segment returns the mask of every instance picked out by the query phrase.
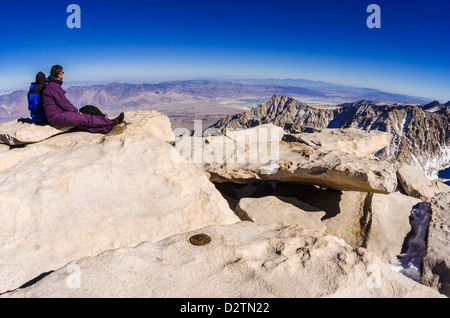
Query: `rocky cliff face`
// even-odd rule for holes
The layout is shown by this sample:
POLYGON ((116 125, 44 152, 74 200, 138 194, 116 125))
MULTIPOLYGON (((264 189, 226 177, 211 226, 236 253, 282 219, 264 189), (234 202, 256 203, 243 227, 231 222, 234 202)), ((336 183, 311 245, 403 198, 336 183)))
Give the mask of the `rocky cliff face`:
POLYGON ((393 163, 407 163, 420 169, 431 176, 450 164, 450 113, 448 103, 442 106, 438 101, 421 107, 379 103, 366 100, 330 107, 310 106, 285 96, 274 95, 270 101, 241 114, 226 117, 214 124, 209 128, 225 129, 232 130, 253 127, 261 124, 272 123, 290 132, 311 132, 327 128, 353 128, 370 131, 375 130, 391 133, 391 141, 387 147, 379 151, 376 155, 380 158, 393 163))

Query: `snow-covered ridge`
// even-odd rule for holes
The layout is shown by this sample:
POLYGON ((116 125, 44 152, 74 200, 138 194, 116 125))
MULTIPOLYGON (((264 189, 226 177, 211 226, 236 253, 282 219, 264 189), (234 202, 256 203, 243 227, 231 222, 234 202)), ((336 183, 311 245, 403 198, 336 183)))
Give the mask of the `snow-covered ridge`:
POLYGON ((412 234, 407 243, 407 250, 403 253, 399 255, 397 260, 391 260, 390 264, 392 269, 405 275, 416 281, 420 281, 421 273, 421 265, 426 249, 426 242, 425 244, 426 235, 431 217, 431 203, 425 202, 421 202, 411 211, 411 218, 412 234))
POLYGON ((450 165, 450 146, 446 146, 442 147, 439 145, 441 149, 440 155, 434 158, 427 161, 426 162, 424 166, 424 171, 430 179, 438 179, 438 175, 439 171, 447 169, 450 165))

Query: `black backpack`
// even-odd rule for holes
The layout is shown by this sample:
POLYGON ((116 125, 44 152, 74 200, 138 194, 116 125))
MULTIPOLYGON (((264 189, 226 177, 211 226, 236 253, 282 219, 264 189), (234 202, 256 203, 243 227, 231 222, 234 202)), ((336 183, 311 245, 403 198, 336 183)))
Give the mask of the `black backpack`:
POLYGON ((107 114, 102 112, 95 106, 89 105, 87 105, 83 107, 78 111, 83 114, 87 114, 99 116, 106 117, 107 115, 107 114))

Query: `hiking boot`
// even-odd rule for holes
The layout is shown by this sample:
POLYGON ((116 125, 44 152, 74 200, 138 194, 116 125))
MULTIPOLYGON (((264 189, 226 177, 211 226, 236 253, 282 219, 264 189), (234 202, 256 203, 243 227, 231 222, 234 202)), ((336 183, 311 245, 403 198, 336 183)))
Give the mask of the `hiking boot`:
POLYGON ((113 125, 115 126, 122 123, 124 121, 124 117, 125 117, 123 112, 121 112, 116 118, 112 119, 113 125))

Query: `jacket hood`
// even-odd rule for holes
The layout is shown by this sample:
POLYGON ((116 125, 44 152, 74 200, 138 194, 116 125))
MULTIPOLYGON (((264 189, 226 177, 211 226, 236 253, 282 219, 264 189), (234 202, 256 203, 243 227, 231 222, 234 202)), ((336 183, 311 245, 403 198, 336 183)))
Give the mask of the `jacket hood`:
POLYGON ((38 72, 36 76, 36 81, 32 83, 28 95, 33 94, 39 94, 44 88, 47 82, 45 74, 42 72, 38 72))
POLYGON ((48 82, 55 82, 61 85, 63 84, 63 81, 60 80, 52 76, 50 76, 45 80, 48 82))
POLYGON ((36 76, 36 84, 39 85, 45 85, 46 83, 46 77, 44 73, 42 72, 38 72, 36 76))

